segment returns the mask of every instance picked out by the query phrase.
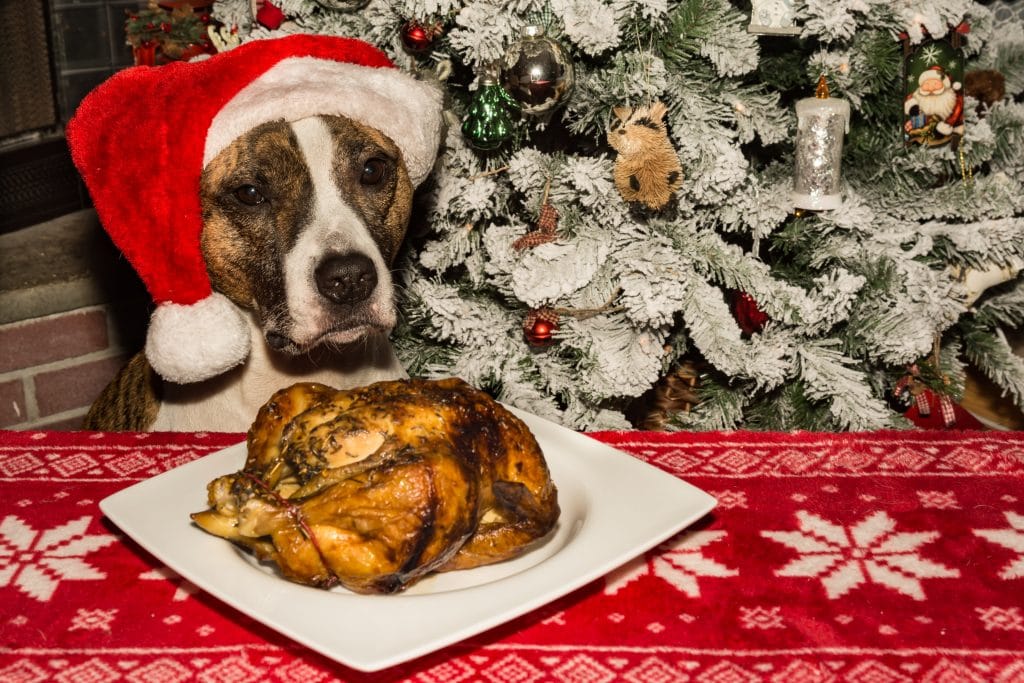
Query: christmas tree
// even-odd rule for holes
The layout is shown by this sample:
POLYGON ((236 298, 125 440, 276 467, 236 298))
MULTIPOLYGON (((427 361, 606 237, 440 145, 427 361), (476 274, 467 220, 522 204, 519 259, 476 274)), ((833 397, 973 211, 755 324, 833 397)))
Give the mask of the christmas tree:
POLYGON ((957 399, 968 362, 978 368, 1020 406, 1024 406, 1024 361, 1013 352, 1005 333, 1024 323, 1024 153, 1024 21, 1009 4, 943 0, 912 3, 876 0, 730 2, 726 0, 369 0, 219 0, 212 14, 245 41, 296 31, 362 37, 386 51, 400 67, 440 81, 448 96, 449 129, 435 173, 422 191, 400 276, 405 318, 394 340, 411 375, 462 377, 510 404, 575 428, 627 428, 627 413, 680 372, 688 373, 693 409, 671 412, 667 424, 688 429, 860 430, 906 425, 897 402, 921 395, 957 399), (933 113, 928 96, 941 91, 956 101, 956 113, 933 113))

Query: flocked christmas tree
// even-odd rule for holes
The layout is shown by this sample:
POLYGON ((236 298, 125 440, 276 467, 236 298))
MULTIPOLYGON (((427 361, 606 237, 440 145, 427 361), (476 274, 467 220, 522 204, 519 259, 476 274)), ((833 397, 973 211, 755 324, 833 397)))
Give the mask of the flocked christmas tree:
POLYGON ((696 429, 870 429, 901 425, 900 400, 960 396, 966 363, 974 364, 1019 405, 1024 405, 1024 364, 1004 335, 1024 322, 1024 143, 1024 24, 1011 5, 950 0, 907 2, 868 0, 730 2, 726 0, 272 0, 219 0, 212 14, 246 41, 297 31, 360 37, 384 49, 402 67, 439 80, 449 96, 450 127, 433 179, 424 187, 400 277, 406 318, 394 339, 413 376, 459 375, 513 405, 577 428, 621 428, 656 387, 683 386, 688 410, 670 411, 666 425, 696 429), (927 96, 943 94, 956 108, 948 112, 927 96))

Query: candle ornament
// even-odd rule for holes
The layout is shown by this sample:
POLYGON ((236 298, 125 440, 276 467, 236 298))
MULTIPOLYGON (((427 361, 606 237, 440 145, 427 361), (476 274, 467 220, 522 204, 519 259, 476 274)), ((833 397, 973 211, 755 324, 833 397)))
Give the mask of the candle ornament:
POLYGON ((819 80, 815 96, 799 100, 796 105, 798 121, 795 148, 795 167, 792 199, 794 207, 812 210, 827 210, 840 208, 841 202, 841 161, 844 136, 849 127, 850 106, 848 101, 830 96, 826 79, 823 74, 819 80))
POLYGON ((803 28, 795 24, 795 0, 752 0, 751 20, 748 29, 749 33, 768 35, 799 35, 803 28))

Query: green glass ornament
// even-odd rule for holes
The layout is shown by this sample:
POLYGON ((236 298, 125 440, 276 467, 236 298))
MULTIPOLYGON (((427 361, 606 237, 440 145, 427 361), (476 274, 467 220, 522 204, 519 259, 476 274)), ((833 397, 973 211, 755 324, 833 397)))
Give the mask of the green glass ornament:
POLYGON ((497 149, 512 137, 515 128, 514 117, 520 106, 494 78, 484 77, 470 104, 468 112, 462 124, 462 132, 471 144, 478 149, 489 151, 497 149))

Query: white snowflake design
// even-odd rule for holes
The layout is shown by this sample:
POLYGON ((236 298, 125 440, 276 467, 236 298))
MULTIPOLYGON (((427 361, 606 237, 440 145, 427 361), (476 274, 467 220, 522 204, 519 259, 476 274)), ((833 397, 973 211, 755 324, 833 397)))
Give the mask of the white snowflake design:
POLYGON ((998 576, 1005 580, 1024 578, 1024 516, 1007 510, 1004 514, 1010 528, 996 529, 974 529, 975 534, 993 543, 1000 545, 1018 553, 1016 557, 1003 567, 998 576))
POLYGON ((776 606, 769 608, 758 606, 752 608, 740 607, 740 616, 739 620, 742 628, 749 629, 760 629, 764 630, 773 629, 781 629, 786 628, 783 617, 781 613, 781 607, 776 606))
POLYGON ((938 63, 940 55, 938 47, 934 45, 929 45, 921 49, 920 56, 921 60, 925 63, 930 64, 938 63))
POLYGON ((975 608, 986 630, 991 631, 997 630, 1012 631, 1024 631, 1024 618, 1021 614, 1019 608, 1015 607, 1004 608, 996 606, 992 606, 987 608, 975 608))
POLYGON ((169 581, 175 584, 175 591, 172 598, 175 602, 187 600, 189 596, 198 592, 198 588, 189 582, 183 579, 176 573, 165 565, 140 574, 138 579, 147 580, 154 580, 169 581))
POLYGON ((728 535, 726 531, 705 530, 686 533, 659 547, 659 553, 648 557, 643 555, 606 577, 605 593, 612 595, 641 576, 649 574, 663 579, 688 596, 694 598, 701 596, 697 577, 729 577, 739 575, 737 571, 703 555, 703 547, 728 535))
POLYGON ((105 578, 105 574, 84 561, 83 556, 114 543, 116 539, 110 535, 90 535, 85 533, 93 517, 85 516, 48 530, 40 531, 34 529, 16 516, 7 516, 0 523, 0 588, 12 585, 31 597, 42 602, 50 600, 62 580, 96 580, 105 578))
POLYGON ((90 610, 79 608, 68 631, 81 630, 99 630, 110 632, 112 624, 119 609, 114 608, 108 610, 100 609, 90 610))
POLYGON ((919 554, 919 548, 939 537, 939 532, 895 532, 896 522, 883 511, 876 511, 850 527, 839 526, 808 511, 800 510, 796 514, 800 531, 761 531, 763 536, 794 549, 799 553, 798 557, 774 573, 778 576, 819 578, 829 599, 838 599, 869 580, 920 601, 926 598, 920 579, 943 578, 959 578, 960 571, 925 558, 919 554))

